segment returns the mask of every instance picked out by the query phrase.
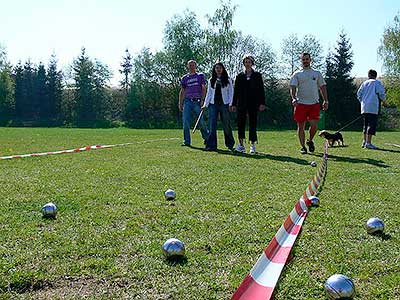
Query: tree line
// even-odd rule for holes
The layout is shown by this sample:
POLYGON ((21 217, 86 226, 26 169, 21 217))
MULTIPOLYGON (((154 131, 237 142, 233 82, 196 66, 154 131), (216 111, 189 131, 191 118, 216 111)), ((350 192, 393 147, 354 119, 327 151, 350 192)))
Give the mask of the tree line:
MULTIPOLYGON (((322 46, 316 37, 310 34, 302 35, 292 34, 282 39, 280 57, 268 43, 233 28, 234 15, 237 9, 230 1, 223 2, 213 15, 206 15, 207 25, 203 28, 194 12, 187 10, 180 14, 173 16, 166 24, 163 34, 163 48, 155 53, 148 48, 144 48, 134 57, 127 48, 121 59, 119 88, 110 88, 110 80, 113 75, 109 67, 101 61, 89 57, 84 46, 66 73, 58 68, 56 55, 52 55, 47 67, 42 63, 35 65, 30 61, 20 62, 13 67, 7 60, 7 54, 4 48, 0 46, 0 126, 66 126, 93 127, 128 126, 142 128, 172 128, 181 126, 181 116, 177 106, 180 77, 186 73, 186 62, 191 58, 199 63, 199 70, 209 76, 213 64, 217 61, 223 62, 230 76, 234 78, 242 69, 241 58, 245 53, 251 53, 256 59, 256 69, 263 74, 266 94, 266 113, 261 114, 259 122, 262 127, 279 127, 286 128, 294 126, 288 86, 290 75, 301 67, 299 57, 302 52, 309 52, 313 60, 313 67, 323 72, 327 81, 328 93, 331 105, 326 115, 326 126, 334 128, 354 118, 359 112, 359 105, 355 95, 357 87, 354 79, 350 74, 354 64, 350 38, 343 32, 339 33, 336 46, 324 58, 322 46)), ((384 59, 385 68, 390 71, 389 98, 399 99, 398 80, 400 73, 397 61, 392 59, 394 53, 398 53, 398 46, 395 41, 399 38, 400 30, 399 20, 396 16, 394 26, 387 28, 379 52, 384 59)), ((392 100, 392 104, 400 105, 392 100)))

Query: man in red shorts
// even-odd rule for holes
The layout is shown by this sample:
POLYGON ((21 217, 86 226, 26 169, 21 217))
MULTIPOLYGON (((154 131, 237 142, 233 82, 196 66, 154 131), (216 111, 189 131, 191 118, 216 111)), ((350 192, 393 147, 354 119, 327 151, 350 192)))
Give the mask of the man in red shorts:
POLYGON ((319 91, 320 89, 323 100, 323 110, 328 110, 328 98, 326 86, 326 83, 321 73, 311 68, 311 57, 309 53, 303 53, 301 56, 302 66, 302 70, 296 71, 292 76, 290 82, 290 92, 292 99, 292 104, 294 107, 294 119, 297 123, 297 130, 301 148, 300 152, 303 154, 307 153, 306 143, 310 152, 314 152, 315 148, 313 141, 313 139, 318 129, 317 126, 320 116, 319 91), (309 139, 305 142, 305 125, 308 120, 310 125, 309 130, 309 139))

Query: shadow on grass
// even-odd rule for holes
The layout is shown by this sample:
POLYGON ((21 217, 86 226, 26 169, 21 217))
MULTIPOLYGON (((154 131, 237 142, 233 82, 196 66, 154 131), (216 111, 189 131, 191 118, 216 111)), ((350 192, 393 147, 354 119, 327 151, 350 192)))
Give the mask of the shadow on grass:
POLYGON ((169 266, 174 266, 178 265, 183 266, 187 264, 188 260, 186 256, 183 257, 179 256, 175 256, 177 257, 173 257, 167 258, 165 260, 166 264, 171 265, 169 266))
POLYGON ((370 235, 378 237, 382 239, 384 241, 391 239, 391 235, 389 234, 387 234, 383 232, 375 232, 377 233, 373 233, 370 235))
POLYGON ((212 151, 208 151, 203 148, 192 146, 190 146, 191 149, 203 151, 208 152, 215 152, 219 154, 244 157, 254 159, 268 159, 277 161, 288 162, 294 163, 302 165, 309 165, 309 162, 306 160, 288 156, 279 156, 258 152, 255 154, 251 154, 245 153, 235 152, 228 150, 216 149, 218 150, 212 151))
POLYGON ((387 152, 396 153, 400 153, 400 151, 398 150, 388 149, 382 148, 378 148, 374 150, 378 151, 387 152))
MULTIPOLYGON (((331 155, 329 153, 328 158, 333 160, 335 161, 353 163, 361 163, 373 165, 379 167, 385 168, 389 168, 390 166, 386 164, 385 165, 385 161, 368 158, 366 159, 358 158, 341 156, 331 155)), ((321 153, 311 153, 309 154, 315 156, 319 157, 321 157, 324 155, 321 153)))

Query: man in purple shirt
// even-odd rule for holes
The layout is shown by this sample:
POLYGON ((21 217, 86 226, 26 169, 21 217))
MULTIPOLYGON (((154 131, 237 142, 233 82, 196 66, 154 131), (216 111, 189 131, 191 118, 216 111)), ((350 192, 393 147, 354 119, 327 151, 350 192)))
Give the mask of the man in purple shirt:
MULTIPOLYGON (((190 146, 191 144, 190 130, 191 116, 193 111, 197 116, 200 114, 201 108, 203 104, 206 93, 206 82, 204 74, 200 73, 197 73, 197 63, 193 60, 189 60, 187 64, 188 69, 189 73, 184 76, 181 81, 181 87, 179 95, 179 109, 183 114, 183 129, 184 137, 183 146, 190 146)), ((208 137, 208 131, 203 117, 201 117, 199 124, 200 130, 204 141, 206 141, 208 137)))

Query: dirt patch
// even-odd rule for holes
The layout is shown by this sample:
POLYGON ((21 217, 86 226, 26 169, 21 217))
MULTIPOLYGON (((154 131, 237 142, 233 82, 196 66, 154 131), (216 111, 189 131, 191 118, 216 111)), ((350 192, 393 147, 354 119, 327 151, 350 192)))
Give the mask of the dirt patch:
POLYGON ((109 299, 173 299, 173 296, 167 294, 161 295, 154 290, 148 284, 145 286, 141 283, 121 278, 113 279, 101 279, 90 277, 66 277, 60 279, 48 286, 39 290, 31 291, 26 299, 45 300, 58 300, 87 299, 97 299, 95 300, 109 299))

